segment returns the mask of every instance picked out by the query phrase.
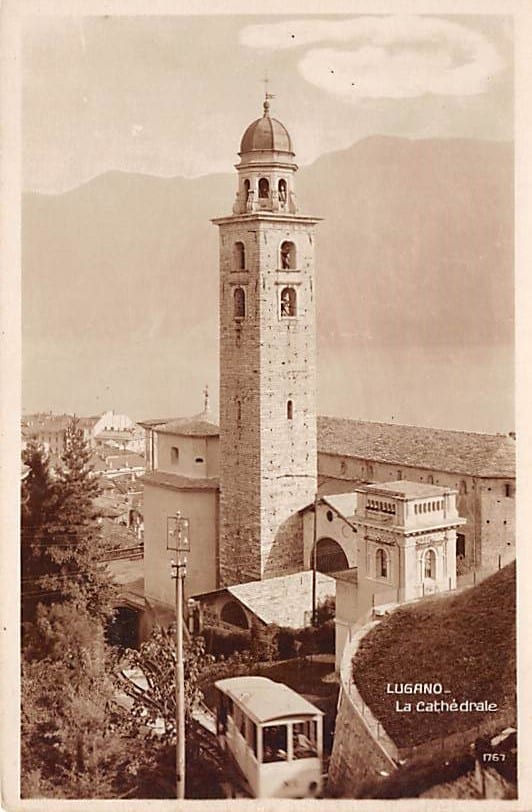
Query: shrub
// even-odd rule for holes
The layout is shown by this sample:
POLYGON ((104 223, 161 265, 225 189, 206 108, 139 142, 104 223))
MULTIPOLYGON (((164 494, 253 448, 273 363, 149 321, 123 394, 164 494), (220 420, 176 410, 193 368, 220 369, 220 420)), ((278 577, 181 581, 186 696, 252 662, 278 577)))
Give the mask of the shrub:
POLYGON ((214 626, 204 625, 202 633, 206 642, 207 652, 217 657, 221 655, 227 657, 235 652, 247 650, 251 647, 251 635, 249 630, 242 630, 228 631, 214 626))

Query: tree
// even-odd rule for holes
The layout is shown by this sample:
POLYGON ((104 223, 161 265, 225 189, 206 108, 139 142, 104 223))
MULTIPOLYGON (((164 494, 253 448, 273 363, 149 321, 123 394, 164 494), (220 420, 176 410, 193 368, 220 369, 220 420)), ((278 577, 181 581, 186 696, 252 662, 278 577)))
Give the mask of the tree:
POLYGON ((32 439, 23 451, 22 459, 29 469, 27 476, 22 483, 21 496, 21 571, 22 615, 24 622, 34 618, 36 606, 39 601, 50 601, 54 594, 46 590, 43 584, 44 576, 58 572, 58 568, 50 554, 53 537, 52 529, 59 495, 57 485, 51 476, 48 458, 43 448, 32 439))
POLYGON ((101 618, 105 623, 112 615, 115 590, 106 564, 101 560, 106 548, 97 519, 98 514, 94 507, 94 500, 100 491, 97 481, 92 475, 90 464, 90 452, 77 419, 73 418, 66 430, 65 445, 57 480, 57 496, 52 524, 53 542, 50 546, 50 556, 56 567, 47 580, 48 587, 59 592, 63 600, 69 600, 88 611, 91 616, 101 618))
MULTIPOLYGON (((155 627, 149 639, 142 643, 139 650, 129 650, 124 661, 120 686, 134 701, 132 713, 141 725, 162 725, 161 736, 175 743, 176 721, 175 671, 176 664, 175 625, 168 628, 155 627), (139 687, 124 674, 124 670, 128 673, 133 672, 143 676, 146 682, 146 687, 139 687)), ((194 637, 184 642, 185 718, 187 725, 204 697, 200 685, 200 677, 215 659, 205 652, 205 640, 201 637, 194 637)))
MULTIPOLYGON (((118 687, 133 699, 132 715, 138 735, 151 731, 142 741, 142 761, 137 774, 137 797, 175 797, 176 698, 175 693, 175 626, 166 629, 155 627, 148 641, 143 643, 138 651, 131 650, 127 653, 118 687), (143 676, 145 685, 138 684, 143 676)), ((220 785, 227 768, 223 756, 212 739, 212 734, 205 732, 194 716, 202 702, 203 694, 201 687, 213 667, 214 658, 206 652, 203 638, 196 637, 184 641, 185 688, 186 770, 186 798, 211 798, 222 797, 220 785)))
POLYGON ((111 676, 113 666, 100 622, 72 603, 66 602, 48 607, 41 604, 38 608, 36 620, 29 633, 22 662, 21 757, 21 788, 23 797, 104 798, 123 794, 135 786, 135 778, 130 768, 138 749, 130 739, 128 721, 123 710, 114 703, 115 688, 111 676))

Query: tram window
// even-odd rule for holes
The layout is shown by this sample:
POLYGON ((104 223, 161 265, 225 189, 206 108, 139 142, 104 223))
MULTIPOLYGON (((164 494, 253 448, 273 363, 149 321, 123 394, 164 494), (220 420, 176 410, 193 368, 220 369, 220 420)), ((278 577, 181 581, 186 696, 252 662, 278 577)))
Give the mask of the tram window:
POLYGON ((279 725, 275 726, 263 727, 263 763, 283 761, 287 761, 287 729, 286 725, 279 725))
POLYGON ((244 727, 244 718, 241 710, 238 706, 234 706, 233 718, 235 726, 239 731, 242 731, 244 727))
POLYGON ((255 723, 251 719, 247 718, 246 723, 246 738, 248 745, 251 749, 256 757, 257 754, 257 729, 255 723))
POLYGON ((313 720, 307 722, 295 723, 293 726, 293 755, 294 759, 299 759, 313 757, 317 757, 316 736, 316 724, 313 720))

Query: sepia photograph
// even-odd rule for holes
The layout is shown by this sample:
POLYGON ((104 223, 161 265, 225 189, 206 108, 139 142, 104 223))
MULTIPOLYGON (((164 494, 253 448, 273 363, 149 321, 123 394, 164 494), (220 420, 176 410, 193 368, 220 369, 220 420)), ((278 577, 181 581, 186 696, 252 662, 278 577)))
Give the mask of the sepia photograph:
POLYGON ((5 799, 7 810, 29 802, 112 801, 256 799, 273 811, 286 798, 325 803, 422 799, 426 802, 515 802, 519 799, 516 618, 516 463, 520 440, 515 397, 515 49, 518 21, 511 11, 437 12, 292 6, 218 11, 183 5, 163 14, 121 6, 47 13, 26 5, 17 22, 20 123, 20 412, 16 414, 14 569, 7 576, 17 589, 13 659, 20 684, 17 746, 4 739, 19 767, 18 796, 5 799))

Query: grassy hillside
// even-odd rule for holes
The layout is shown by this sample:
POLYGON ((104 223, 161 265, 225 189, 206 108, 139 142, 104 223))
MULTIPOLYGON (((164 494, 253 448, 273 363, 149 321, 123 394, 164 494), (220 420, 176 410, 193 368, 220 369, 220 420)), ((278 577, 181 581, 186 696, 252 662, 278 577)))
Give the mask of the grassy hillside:
POLYGON ((495 718, 495 713, 479 712, 415 712, 416 702, 441 699, 459 702, 466 700, 495 702, 502 713, 516 708, 515 593, 515 562, 478 585, 460 594, 430 599, 398 610, 372 630, 363 640, 353 660, 353 675, 361 695, 388 732, 399 746, 408 746, 470 728, 490 718, 495 718), (386 692, 387 683, 437 683, 450 692, 440 696, 394 694, 386 692), (406 700, 412 703, 412 712, 397 712, 396 701, 403 706, 406 700))

